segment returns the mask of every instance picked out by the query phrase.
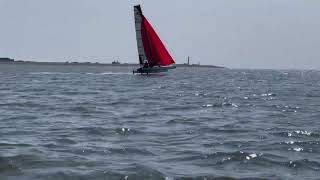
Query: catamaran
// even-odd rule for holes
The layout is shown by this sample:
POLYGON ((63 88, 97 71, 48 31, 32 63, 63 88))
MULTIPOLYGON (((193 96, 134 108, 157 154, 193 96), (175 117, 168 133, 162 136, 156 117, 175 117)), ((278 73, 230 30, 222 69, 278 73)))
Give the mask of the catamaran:
POLYGON ((133 73, 141 73, 141 74, 145 73, 147 74, 152 73, 165 72, 172 69, 176 68, 175 62, 151 25, 145 17, 142 12, 140 5, 136 5, 138 6, 134 6, 134 12, 135 24, 136 36, 138 51, 140 68, 133 71, 133 73))

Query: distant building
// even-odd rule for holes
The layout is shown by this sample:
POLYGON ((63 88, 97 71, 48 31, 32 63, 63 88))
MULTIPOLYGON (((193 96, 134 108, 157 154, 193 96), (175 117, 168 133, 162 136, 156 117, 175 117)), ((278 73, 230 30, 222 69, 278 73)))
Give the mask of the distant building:
POLYGON ((121 63, 117 60, 115 61, 113 61, 112 64, 119 64, 121 63))
POLYGON ((1 57, 3 58, 0 57, 0 62, 13 62, 15 60, 10 58, 5 58, 1 57))
POLYGON ((187 63, 184 63, 184 65, 188 65, 189 67, 190 63, 190 57, 188 55, 187 59, 187 63))

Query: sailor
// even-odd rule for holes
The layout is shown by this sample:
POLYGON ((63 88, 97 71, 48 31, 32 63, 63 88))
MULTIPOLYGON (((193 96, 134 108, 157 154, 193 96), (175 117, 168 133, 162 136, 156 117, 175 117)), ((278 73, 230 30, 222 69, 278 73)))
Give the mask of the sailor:
POLYGON ((143 66, 144 68, 148 68, 149 67, 149 63, 147 59, 144 60, 144 65, 143 66))

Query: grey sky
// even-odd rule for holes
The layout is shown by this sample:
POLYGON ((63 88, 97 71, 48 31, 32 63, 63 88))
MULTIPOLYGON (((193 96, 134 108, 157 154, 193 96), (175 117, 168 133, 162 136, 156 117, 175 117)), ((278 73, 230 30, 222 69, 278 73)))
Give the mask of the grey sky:
POLYGON ((184 63, 189 54, 193 63, 209 64, 225 66, 233 68, 287 68, 320 69, 320 0, 160 0, 61 0, 0 0, 0 19, 1 23, 0 34, 0 56, 8 56, 17 59, 43 61, 63 61, 70 60, 77 61, 110 62, 115 59, 125 62, 137 62, 137 54, 132 6, 140 3, 146 16, 154 27, 177 63, 184 63))

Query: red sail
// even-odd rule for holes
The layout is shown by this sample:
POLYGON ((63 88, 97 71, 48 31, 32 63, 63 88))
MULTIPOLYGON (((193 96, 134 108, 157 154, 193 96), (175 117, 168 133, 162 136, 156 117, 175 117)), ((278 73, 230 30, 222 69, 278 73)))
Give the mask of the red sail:
POLYGON ((155 66, 159 65, 160 66, 164 66, 169 65, 175 63, 173 59, 167 50, 158 36, 155 31, 145 17, 142 17, 141 29, 141 33, 144 50, 150 66, 155 66))

